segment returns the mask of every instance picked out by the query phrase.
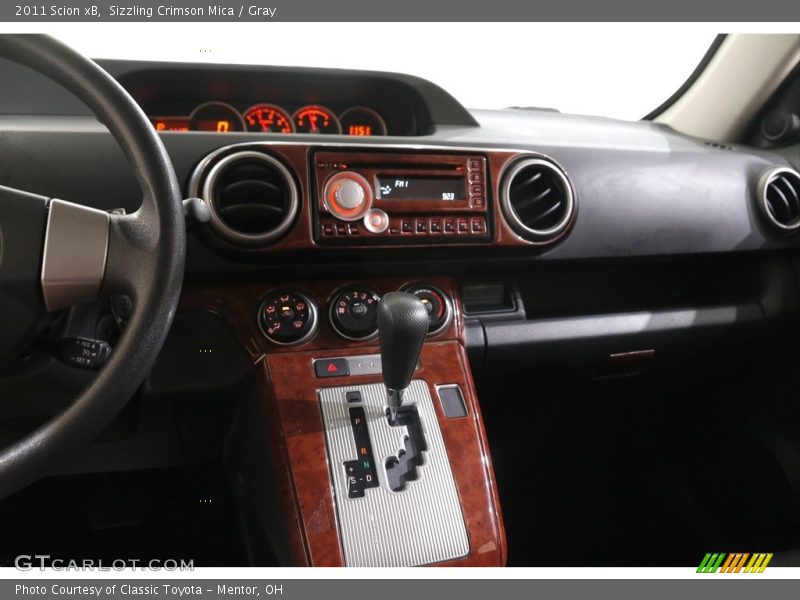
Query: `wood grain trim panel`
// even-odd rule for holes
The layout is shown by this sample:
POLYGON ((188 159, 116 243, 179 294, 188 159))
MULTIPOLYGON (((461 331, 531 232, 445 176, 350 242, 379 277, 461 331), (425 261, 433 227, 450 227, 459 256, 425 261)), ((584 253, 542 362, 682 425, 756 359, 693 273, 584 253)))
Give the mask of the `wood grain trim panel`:
MULTIPOLYGON (((179 310, 207 309, 221 315, 231 326, 249 353, 258 370, 259 387, 269 420, 270 440, 274 445, 276 477, 280 484, 292 556, 296 565, 323 566, 341 566, 343 562, 317 389, 323 387, 381 382, 379 375, 317 379, 314 375, 311 359, 374 353, 380 352, 375 342, 350 342, 339 337, 327 323, 327 300, 335 290, 349 282, 332 280, 268 285, 251 283, 222 286, 191 286, 184 289, 179 310), (319 302, 322 321, 318 334, 304 345, 288 348, 272 345, 259 331, 256 322, 256 312, 262 297, 271 289, 286 287, 302 288, 319 302)), ((449 277, 431 277, 424 280, 443 289, 453 299, 454 317, 449 329, 425 344, 420 359, 421 367, 416 376, 428 382, 451 463, 470 541, 470 554, 464 558, 439 564, 443 566, 503 566, 506 561, 506 539, 487 437, 465 350, 462 312, 456 282, 449 277), (434 385, 457 384, 461 387, 468 412, 467 417, 452 419, 445 418, 434 385)), ((406 278, 387 278, 363 282, 382 294, 400 287, 412 279, 406 278)))
MULTIPOLYGON (((434 403, 456 483, 470 542, 470 556, 442 565, 499 566, 505 564, 505 542, 498 497, 479 406, 469 374, 463 347, 456 341, 426 343, 420 358, 421 368, 415 377, 427 380, 434 403), (464 393, 468 416, 456 419, 447 419, 444 415, 432 382, 439 384, 458 384, 464 393)), ((340 351, 284 353, 267 355, 266 361, 292 472, 301 520, 304 527, 311 564, 317 566, 340 566, 343 561, 339 538, 323 428, 316 389, 358 383, 377 383, 382 380, 377 376, 344 377, 319 380, 313 377, 312 359, 359 354, 356 350, 340 351)))
MULTIPOLYGON (((412 248, 432 248, 468 246, 473 247, 534 247, 542 245, 524 239, 517 235, 504 218, 499 198, 502 175, 510 164, 523 157, 548 158, 531 152, 512 150, 502 150, 450 147, 427 147, 423 148, 382 146, 334 145, 270 142, 255 142, 251 144, 240 144, 221 149, 214 158, 206 163, 205 172, 217 161, 237 151, 253 150, 267 153, 282 162, 293 174, 297 183, 300 202, 300 210, 296 221, 286 236, 270 245, 240 250, 255 253, 316 249, 322 252, 330 253, 357 248, 408 248, 409 246, 396 243, 381 243, 337 245, 319 245, 314 239, 314 207, 319 204, 318 189, 320 183, 313 180, 313 152, 323 151, 328 158, 339 152, 344 163, 366 151, 371 156, 383 152, 390 163, 393 157, 401 156, 410 163, 435 163, 438 157, 445 161, 455 154, 486 157, 487 173, 486 189, 487 215, 491 229, 491 241, 468 241, 460 242, 455 238, 443 236, 435 238, 429 243, 415 243, 412 248)), ((190 192, 196 193, 203 187, 201 175, 191 186, 190 192)), ((428 216, 449 216, 447 209, 438 214, 429 213, 428 216)), ((415 203, 405 205, 408 210, 414 209, 415 203)))

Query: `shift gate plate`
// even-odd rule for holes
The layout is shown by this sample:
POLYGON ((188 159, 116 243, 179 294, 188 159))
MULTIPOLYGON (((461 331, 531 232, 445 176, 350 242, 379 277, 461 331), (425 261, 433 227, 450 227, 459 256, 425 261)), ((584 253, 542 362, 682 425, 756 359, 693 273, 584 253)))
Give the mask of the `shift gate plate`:
POLYGON ((427 446, 416 480, 409 481, 402 491, 394 491, 390 488, 385 466, 387 460, 405 450, 405 440, 410 434, 405 426, 390 426, 386 416, 386 392, 383 384, 358 385, 323 389, 318 390, 326 438, 327 451, 334 491, 340 537, 346 566, 415 566, 460 558, 469 554, 469 542, 459 499, 448 456, 427 384, 421 380, 413 380, 404 396, 404 405, 416 405, 427 446), (365 489, 363 497, 349 498, 345 464, 358 458, 349 409, 357 405, 352 402, 352 392, 360 393, 378 477, 378 487, 365 489))

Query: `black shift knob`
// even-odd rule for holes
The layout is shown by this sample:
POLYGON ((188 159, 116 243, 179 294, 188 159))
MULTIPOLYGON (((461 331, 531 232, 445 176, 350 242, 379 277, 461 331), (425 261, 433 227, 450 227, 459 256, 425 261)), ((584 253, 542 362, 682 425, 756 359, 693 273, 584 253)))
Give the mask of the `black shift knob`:
POLYGON ((412 294, 401 292, 391 292, 384 295, 378 306, 378 322, 384 383, 389 390, 403 390, 408 387, 413 376, 428 329, 429 319, 427 311, 421 300, 412 294))

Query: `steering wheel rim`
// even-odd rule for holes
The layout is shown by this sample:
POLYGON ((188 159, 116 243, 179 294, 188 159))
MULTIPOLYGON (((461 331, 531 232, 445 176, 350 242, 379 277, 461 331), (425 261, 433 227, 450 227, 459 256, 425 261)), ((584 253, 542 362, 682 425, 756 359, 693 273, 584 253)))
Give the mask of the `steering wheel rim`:
POLYGON ((139 106, 115 80, 96 64, 53 38, 39 35, 0 35, 0 56, 32 69, 65 87, 83 101, 109 130, 128 158, 143 193, 142 207, 131 215, 109 215, 105 267, 99 286, 99 297, 125 293, 133 299, 134 311, 110 359, 94 380, 65 410, 25 437, 0 451, 0 498, 7 496, 34 481, 68 458, 74 450, 90 442, 123 408, 147 374, 164 342, 175 312, 182 284, 185 255, 185 224, 179 187, 170 159, 156 132, 139 106))

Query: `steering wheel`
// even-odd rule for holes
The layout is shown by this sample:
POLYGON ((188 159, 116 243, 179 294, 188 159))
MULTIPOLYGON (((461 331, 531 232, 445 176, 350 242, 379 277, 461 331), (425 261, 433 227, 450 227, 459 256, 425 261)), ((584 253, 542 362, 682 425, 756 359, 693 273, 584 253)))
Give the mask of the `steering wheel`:
POLYGON ((135 309, 109 361, 74 402, 35 431, 0 452, 0 499, 45 475, 82 445, 88 444, 126 404, 148 372, 162 346, 176 309, 182 282, 185 253, 185 224, 179 188, 170 159, 150 122, 130 95, 98 65, 50 37, 35 35, 0 35, 0 56, 33 69, 64 86, 86 104, 114 136, 135 172, 142 194, 142 204, 134 214, 120 215, 0 186, 0 372, 26 349, 49 312, 121 293, 130 296, 135 309))

